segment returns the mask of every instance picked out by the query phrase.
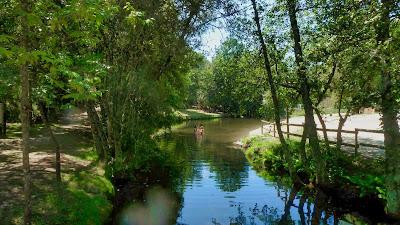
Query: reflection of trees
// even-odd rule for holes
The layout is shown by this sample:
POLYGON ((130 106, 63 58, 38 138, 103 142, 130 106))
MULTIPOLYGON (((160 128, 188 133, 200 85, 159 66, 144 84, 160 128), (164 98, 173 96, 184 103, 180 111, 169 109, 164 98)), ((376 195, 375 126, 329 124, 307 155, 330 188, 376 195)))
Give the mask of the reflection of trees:
MULTIPOLYGON (((227 192, 233 192, 239 190, 248 177, 249 168, 243 153, 235 149, 229 149, 226 144, 208 139, 204 139, 202 143, 198 143, 192 133, 172 134, 171 139, 166 139, 160 142, 160 148, 170 153, 171 166, 177 167, 180 172, 178 176, 173 177, 175 190, 179 193, 178 197, 182 207, 184 199, 182 197, 186 184, 194 182, 203 179, 201 171, 205 170, 204 163, 209 164, 209 169, 215 176, 213 178, 221 190, 227 192)), ((284 183, 276 183, 277 195, 285 205, 281 208, 276 208, 266 205, 262 206, 256 205, 249 209, 238 206, 237 213, 230 218, 231 224, 245 225, 250 224, 300 224, 304 225, 319 224, 338 224, 340 212, 331 207, 330 200, 319 191, 301 190, 295 187, 289 189, 284 183)), ((219 222, 214 219, 211 224, 220 224, 219 222)))
POLYGON ((173 138, 167 141, 162 141, 160 145, 162 149, 169 151, 174 155, 174 161, 179 161, 180 168, 178 169, 184 170, 184 176, 181 178, 183 182, 189 182, 189 183, 202 178, 201 174, 203 167, 203 162, 208 163, 211 172, 215 173, 215 180, 221 190, 228 192, 232 192, 236 191, 242 187, 245 180, 248 176, 248 168, 245 157, 241 151, 236 149, 229 149, 223 144, 219 144, 212 142, 204 141, 200 146, 193 135, 173 135, 173 138))
POLYGON ((205 156, 206 156, 210 166, 210 171, 215 173, 215 180, 222 191, 229 192, 233 192, 239 190, 243 185, 245 181, 248 177, 249 168, 246 164, 246 160, 244 158, 243 153, 238 150, 234 149, 228 149, 218 145, 213 145, 210 149, 211 152, 206 152, 205 156))
POLYGON ((288 200, 285 202, 284 213, 279 221, 278 225, 279 224, 283 225, 286 224, 293 224, 294 222, 291 217, 290 213, 290 209, 293 205, 293 203, 296 197, 299 190, 299 189, 300 188, 295 185, 292 189, 289 196, 288 200))
MULTIPOLYGON (((309 190, 303 190, 298 187, 293 187, 286 196, 285 193, 281 198, 284 203, 283 209, 273 207, 266 205, 260 206, 257 204, 247 209, 241 205, 237 206, 236 214, 229 218, 230 220, 230 224, 242 225, 267 224, 277 224, 281 225, 298 224, 304 225, 325 224, 339 224, 339 219, 335 212, 334 214, 334 208, 329 207, 329 199, 320 191, 313 192, 309 190), (291 215, 291 209, 295 208, 298 215, 291 215), (303 193, 299 194, 301 190, 303 193), (298 199, 298 204, 296 200, 296 199, 298 199)), ((212 224, 223 224, 213 218, 212 224)))

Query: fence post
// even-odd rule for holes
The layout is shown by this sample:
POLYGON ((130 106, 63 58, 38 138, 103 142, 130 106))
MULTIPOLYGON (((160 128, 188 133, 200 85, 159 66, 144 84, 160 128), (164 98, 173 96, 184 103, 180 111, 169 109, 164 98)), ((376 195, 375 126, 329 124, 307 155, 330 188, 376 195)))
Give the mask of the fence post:
POLYGON ((273 136, 276 137, 276 136, 275 132, 276 134, 275 130, 277 130, 275 128, 276 124, 274 122, 273 125, 273 136))
POLYGON ((359 154, 358 153, 358 147, 359 149, 358 140, 358 134, 359 132, 357 128, 355 128, 355 155, 359 154))
POLYGON ((261 133, 263 136, 263 128, 264 124, 262 122, 261 127, 261 133))

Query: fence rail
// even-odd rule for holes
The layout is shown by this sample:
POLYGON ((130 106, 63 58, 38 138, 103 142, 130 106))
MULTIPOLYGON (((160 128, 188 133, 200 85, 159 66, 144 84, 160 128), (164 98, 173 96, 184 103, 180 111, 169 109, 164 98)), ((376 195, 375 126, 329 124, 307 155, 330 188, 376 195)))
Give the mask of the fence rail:
MULTIPOLYGON (((356 128, 353 130, 341 130, 341 133, 345 133, 354 134, 354 143, 355 144, 351 143, 342 142, 341 145, 345 146, 354 147, 355 153, 356 154, 358 154, 358 150, 360 146, 370 147, 383 149, 385 147, 381 145, 380 145, 365 143, 359 143, 358 136, 360 132, 371 133, 376 133, 383 134, 383 130, 379 130, 365 129, 356 128)), ((290 127, 302 127, 304 130, 304 124, 281 123, 282 127, 286 125, 286 131, 281 131, 288 136, 287 137, 293 136, 302 137, 302 135, 301 134, 293 133, 290 132, 290 127)), ((272 133, 275 138, 276 136, 276 124, 263 120, 260 121, 262 122, 261 129, 261 134, 264 134, 264 126, 266 125, 270 126, 269 129, 268 133, 272 133), (271 130, 272 127, 272 132, 271 130)), ((335 132, 336 133, 340 131, 337 129, 328 129, 318 128, 317 126, 317 131, 335 132)), ((337 144, 337 141, 333 141, 329 140, 327 141, 332 144, 337 144)))

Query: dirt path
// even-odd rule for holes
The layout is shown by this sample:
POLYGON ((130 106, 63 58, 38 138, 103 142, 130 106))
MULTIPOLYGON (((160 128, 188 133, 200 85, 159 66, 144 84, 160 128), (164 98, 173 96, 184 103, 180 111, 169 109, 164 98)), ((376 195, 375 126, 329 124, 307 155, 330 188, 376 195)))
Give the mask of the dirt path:
MULTIPOLYGON (((9 129, 11 138, 5 139, 0 139, 0 218, 6 218, 14 212, 18 207, 22 207, 23 197, 23 180, 22 161, 21 140, 18 136, 20 135, 19 125, 15 124, 9 124, 13 129, 9 129)), ((85 114, 78 110, 71 110, 61 119, 60 123, 54 126, 54 132, 61 148, 61 159, 62 173, 64 174, 79 170, 88 167, 91 161, 84 159, 86 154, 89 152, 92 146, 90 128, 85 123, 85 114)), ((32 129, 30 161, 32 174, 33 190, 33 201, 46 191, 52 191, 52 185, 48 185, 55 182, 55 173, 54 164, 55 160, 54 151, 54 146, 49 137, 46 129, 41 127, 36 127, 32 129)))
MULTIPOLYGON (((377 113, 372 114, 363 114, 353 115, 349 117, 344 126, 343 130, 350 130, 354 131, 355 128, 364 129, 368 129, 381 130, 381 122, 380 120, 381 116, 377 113)), ((373 133, 360 132, 358 138, 360 143, 365 143, 379 145, 383 146, 384 139, 383 134, 373 133)), ((359 153, 366 157, 372 157, 372 158, 384 156, 384 150, 382 149, 360 146, 359 153)), ((336 115, 324 115, 325 124, 328 129, 337 129, 339 120, 339 117, 336 115)), ((342 133, 343 141, 346 143, 354 143, 354 134, 342 133)), ((289 123, 296 124, 300 124, 304 123, 304 116, 300 116, 296 117, 289 118, 289 123)), ((301 133, 303 128, 292 127, 290 127, 290 132, 295 133, 301 133)), ((336 132, 328 132, 329 140, 336 141, 336 132)), ((251 132, 251 135, 257 135, 261 134, 261 129, 258 129, 251 132)), ((348 147, 343 146, 343 149, 350 152, 354 152, 354 148, 348 147)), ((315 120, 317 124, 317 127, 322 127, 318 119, 315 115, 315 120)), ((322 138, 322 131, 318 133, 322 138)), ((286 131, 286 126, 283 126, 283 130, 286 131)))

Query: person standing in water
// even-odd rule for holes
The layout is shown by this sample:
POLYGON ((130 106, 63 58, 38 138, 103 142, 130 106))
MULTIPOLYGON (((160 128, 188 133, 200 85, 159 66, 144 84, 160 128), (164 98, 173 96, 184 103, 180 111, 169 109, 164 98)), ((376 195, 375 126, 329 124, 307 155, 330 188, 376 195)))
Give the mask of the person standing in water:
POLYGON ((195 125, 194 128, 194 133, 197 135, 203 135, 204 133, 204 128, 203 124, 200 124, 200 126, 195 125))
POLYGON ((202 136, 204 133, 204 126, 201 122, 199 129, 199 132, 202 136))

